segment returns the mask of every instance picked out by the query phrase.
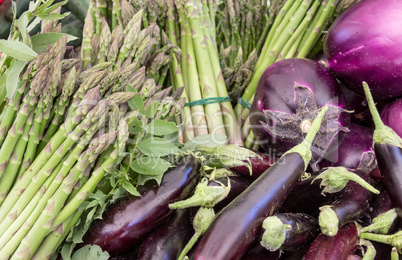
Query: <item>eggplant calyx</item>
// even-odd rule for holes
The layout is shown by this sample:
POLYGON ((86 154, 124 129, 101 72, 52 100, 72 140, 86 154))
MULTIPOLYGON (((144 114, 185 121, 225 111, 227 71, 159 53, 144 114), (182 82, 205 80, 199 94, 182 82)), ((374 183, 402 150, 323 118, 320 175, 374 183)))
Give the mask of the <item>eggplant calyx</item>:
MULTIPOLYGON (((311 125, 311 123, 318 114, 320 110, 317 106, 314 96, 314 93, 307 87, 295 84, 295 104, 296 112, 293 114, 279 111, 269 110, 263 110, 265 121, 260 121, 261 124, 271 136, 286 142, 301 143, 303 140, 311 125)), ((335 105, 328 105, 328 110, 322 121, 323 126, 317 134, 317 135, 312 145, 313 152, 318 155, 318 160, 323 157, 332 143, 336 136, 340 131, 349 132, 348 128, 341 125, 338 120, 338 119, 342 112, 350 112, 335 105)))
POLYGON ((366 189, 378 195, 380 192, 362 178, 356 174, 347 170, 345 167, 339 166, 341 167, 328 167, 328 169, 324 171, 316 177, 313 181, 317 179, 322 179, 320 186, 324 186, 322 193, 335 193, 341 191, 347 184, 351 180, 359 184, 366 189))
POLYGON ((331 206, 324 206, 320 208, 319 220, 319 224, 321 229, 321 232, 326 235, 331 237, 335 236, 338 232, 339 221, 337 216, 335 212, 331 208, 331 206))
POLYGON ((263 234, 260 242, 262 246, 268 250, 273 251, 279 250, 285 241, 286 237, 286 231, 291 229, 291 226, 287 224, 283 224, 281 220, 278 217, 274 216, 270 216, 265 219, 262 226, 265 230, 263 234))
POLYGON ((396 248, 400 254, 402 251, 402 231, 400 231, 396 233, 391 235, 386 235, 371 233, 364 232, 359 235, 360 238, 378 242, 390 245, 396 248))
POLYGON ((305 169, 306 169, 312 157, 311 146, 315 138, 321 127, 322 121, 327 111, 329 106, 324 106, 319 113, 315 118, 305 138, 300 143, 289 150, 283 155, 290 153, 297 153, 301 156, 304 161, 305 165, 305 169))
POLYGON ((182 209, 190 207, 200 206, 207 207, 213 207, 227 196, 230 190, 230 180, 227 187, 222 184, 218 186, 208 186, 208 181, 205 177, 196 187, 193 196, 187 199, 173 203, 169 204, 169 208, 174 209, 182 209))
POLYGON ((368 226, 361 228, 361 232, 369 232, 381 234, 386 234, 388 233, 390 228, 398 216, 395 209, 392 209, 374 218, 372 222, 373 223, 368 226))
POLYGON ((363 81, 363 87, 366 97, 371 115, 372 115, 375 126, 375 129, 373 135, 373 144, 379 143, 380 144, 390 144, 394 146, 402 148, 402 138, 391 128, 385 125, 382 121, 379 113, 375 105, 374 100, 372 96, 367 83, 363 81))

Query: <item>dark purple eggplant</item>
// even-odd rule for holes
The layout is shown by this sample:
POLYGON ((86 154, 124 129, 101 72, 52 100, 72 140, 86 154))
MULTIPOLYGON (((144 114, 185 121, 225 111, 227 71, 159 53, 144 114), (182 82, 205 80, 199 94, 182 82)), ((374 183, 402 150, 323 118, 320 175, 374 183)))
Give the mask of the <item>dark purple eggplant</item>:
MULTIPOLYGON (((261 158, 257 157, 253 157, 249 158, 251 165, 252 170, 252 174, 250 176, 250 172, 248 168, 244 166, 238 166, 232 167, 229 169, 238 174, 244 175, 245 176, 249 176, 255 179, 257 178, 264 172, 275 162, 276 158, 274 158, 266 154, 256 151, 254 151, 255 153, 261 157, 261 158)), ((243 161, 246 162, 248 161, 243 161)))
MULTIPOLYGON (((343 190, 340 198, 330 205, 321 207, 321 211, 319 215, 319 222, 322 233, 329 236, 333 236, 337 234, 339 227, 340 227, 347 222, 358 220, 365 212, 369 208, 372 197, 372 192, 354 181, 349 181, 343 190)), ((367 182, 370 183, 371 179, 369 172, 365 172, 360 170, 355 170, 355 173, 367 182)))
POLYGON ((131 247, 140 241, 154 228, 164 221, 173 211, 167 206, 171 203, 185 198, 190 195, 199 179, 199 173, 200 163, 195 159, 189 159, 175 167, 168 170, 162 179, 160 186, 155 182, 148 182, 143 186, 139 187, 138 190, 141 195, 140 197, 129 196, 117 202, 107 209, 103 215, 103 219, 94 221, 84 238, 84 244, 98 244, 103 250, 107 251, 112 255, 123 251, 131 247))
POLYGON ((147 236, 141 244, 137 260, 176 260, 182 250, 193 234, 193 229, 190 218, 190 209, 177 209, 169 218, 166 222, 162 224, 147 236))
POLYGON ((402 136, 402 98, 400 98, 388 104, 387 104, 382 108, 381 113, 381 118, 385 125, 387 125, 393 129, 401 138, 402 136))
POLYGON ((292 251, 296 251, 310 244, 319 233, 320 231, 317 219, 305 214, 299 213, 284 213, 271 216, 265 219, 262 226, 264 230, 261 241, 263 247, 271 251, 283 250, 292 251))
POLYGON ((260 243, 255 243, 255 245, 250 248, 243 257, 242 260, 277 260, 279 259, 280 251, 274 251, 272 252, 267 250, 266 248, 262 247, 260 243))
POLYGON ((387 191, 385 190, 379 194, 373 204, 372 218, 374 218, 392 209, 393 209, 393 204, 391 200, 387 191))
POLYGON ((373 137, 374 149, 380 171, 383 178, 383 183, 389 195, 399 217, 402 217, 402 174, 401 176, 402 168, 402 139, 394 130, 383 123, 379 114, 375 106, 375 104, 367 83, 363 82, 363 86, 375 126, 375 128, 373 137))
POLYGON ((195 189, 194 194, 186 200, 180 201, 174 203, 169 205, 170 208, 175 209, 183 209, 183 208, 199 206, 213 207, 216 212, 220 211, 224 207, 228 204, 237 196, 247 188, 253 181, 253 179, 242 176, 231 176, 218 178, 214 180, 209 180, 205 178, 199 183, 195 189))
POLYGON ((314 141, 312 148, 314 157, 322 157, 329 150, 337 148, 342 139, 342 134, 337 135, 339 131, 347 131, 351 115, 345 111, 345 100, 338 83, 325 67, 313 60, 292 58, 278 61, 269 67, 260 78, 251 109, 250 120, 253 132, 258 144, 262 146, 268 154, 278 157, 292 147, 301 142, 309 126, 321 107, 325 105, 331 105, 323 122, 323 126, 314 141))
POLYGON ((342 166, 351 169, 356 169, 359 165, 365 153, 374 153, 372 146, 373 131, 370 129, 359 125, 352 122, 349 127, 349 132, 345 134, 344 139, 340 145, 336 150, 331 153, 326 155, 323 161, 318 164, 321 168, 325 167, 329 167, 342 166))
POLYGON ((273 214, 289 193, 305 170, 311 157, 311 152, 309 146, 317 133, 323 117, 329 107, 324 107, 315 120, 303 143, 296 146, 287 152, 256 180, 243 192, 221 211, 217 215, 215 219, 202 237, 196 249, 195 256, 195 260, 225 260, 240 259, 259 236, 263 220, 268 216, 273 214))
POLYGON ((320 207, 327 204, 330 204, 336 200, 340 196, 341 192, 335 193, 329 193, 324 196, 322 193, 322 189, 319 182, 313 181, 319 173, 318 172, 313 175, 303 180, 298 181, 293 189, 279 208, 278 212, 284 213, 291 212, 297 212, 307 214, 316 217, 318 217, 320 207))
POLYGON ((309 248, 303 258, 303 260, 336 260, 347 259, 348 256, 354 253, 357 248, 359 244, 359 233, 357 225, 353 221, 344 225, 340 228, 338 233, 332 237, 327 236, 323 233, 319 234, 309 247, 309 248))

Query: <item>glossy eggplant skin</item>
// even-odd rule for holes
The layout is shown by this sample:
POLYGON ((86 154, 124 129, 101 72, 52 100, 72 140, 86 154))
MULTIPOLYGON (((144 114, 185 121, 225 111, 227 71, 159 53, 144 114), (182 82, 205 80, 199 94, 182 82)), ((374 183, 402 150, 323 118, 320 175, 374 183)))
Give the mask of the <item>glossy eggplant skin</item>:
POLYGON ((281 247, 282 250, 296 251, 312 242, 315 237, 320 233, 320 230, 317 219, 305 214, 297 213, 284 213, 275 215, 280 219, 283 224, 287 224, 292 227, 286 231, 286 238, 284 242, 281 247))
POLYGON ((376 155, 377 161, 381 174, 383 178, 383 183, 389 195, 399 217, 402 218, 402 153, 402 148, 389 144, 374 143, 374 150, 376 155))
POLYGON ((275 162, 275 158, 272 157, 267 154, 262 153, 258 151, 252 151, 254 152, 260 156, 262 158, 255 157, 249 158, 251 164, 252 170, 252 174, 251 176, 249 170, 247 167, 243 166, 238 166, 232 167, 229 169, 236 173, 242 175, 256 179, 263 173, 275 162))
POLYGON ((330 193, 323 196, 322 193, 322 188, 319 181, 313 181, 318 174, 315 174, 310 177, 304 180, 300 180, 296 183, 294 188, 286 198, 277 211, 281 213, 294 212, 302 213, 310 215, 317 218, 320 211, 319 208, 324 205, 330 204, 336 200, 340 196, 340 192, 336 193, 330 193))
POLYGON ((222 208, 226 207, 226 206, 249 186, 253 181, 253 179, 242 176, 231 176, 227 177, 219 178, 214 181, 210 181, 207 186, 215 186, 222 185, 218 183, 221 182, 223 185, 228 186, 228 182, 230 181, 230 190, 227 196, 221 201, 217 203, 214 207, 215 212, 219 212, 222 208))
POLYGON ((337 260, 346 259, 349 255, 353 254, 358 246, 359 242, 358 229, 354 222, 349 222, 341 227, 336 235, 332 237, 327 236, 323 233, 319 234, 316 238, 311 244, 305 255, 303 256, 303 260, 337 260))
POLYGON ((305 169, 305 163, 301 156, 297 153, 286 154, 248 187, 247 189, 234 199, 231 203, 218 213, 215 219, 202 237, 195 251, 195 260, 226 260, 241 259, 248 249, 260 235, 262 223, 266 217, 273 214, 289 193, 305 169))
POLYGON ((278 260, 279 258, 280 252, 279 250, 271 252, 272 251, 269 251, 265 248, 259 243, 256 243, 251 247, 243 257, 241 260, 278 260))
POLYGON ((140 241, 154 228, 164 221, 173 211, 168 206, 169 204, 185 198, 190 195, 198 181, 199 175, 200 163, 195 159, 189 159, 175 167, 168 170, 165 174, 161 182, 160 186, 155 182, 149 182, 138 189, 140 197, 129 196, 117 202, 107 209, 103 215, 103 219, 94 221, 84 238, 84 244, 94 244, 98 245, 105 251, 112 255, 123 252, 140 241))
POLYGON ((162 224, 147 236, 144 240, 140 248, 137 260, 176 260, 180 254, 180 253, 193 234, 193 229, 190 217, 190 208, 186 209, 177 209, 169 218, 166 222, 162 224))
POLYGON ((372 218, 374 218, 392 209, 393 208, 393 204, 391 200, 387 191, 385 190, 379 194, 376 199, 373 205, 372 216, 372 218))

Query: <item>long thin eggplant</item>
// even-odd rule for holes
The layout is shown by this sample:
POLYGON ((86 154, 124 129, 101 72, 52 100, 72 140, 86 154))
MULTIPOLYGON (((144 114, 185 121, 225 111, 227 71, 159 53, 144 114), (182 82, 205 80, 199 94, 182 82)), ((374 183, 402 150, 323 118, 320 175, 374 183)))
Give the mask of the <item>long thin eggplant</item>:
POLYGON ((138 255, 137 260, 176 260, 182 250, 193 235, 193 229, 190 217, 190 213, 191 209, 178 209, 169 217, 168 221, 162 224, 147 236, 142 243, 138 255))
POLYGON ((296 251, 312 242, 319 233, 319 229, 318 220, 308 215, 299 213, 282 213, 266 218, 263 223, 264 232, 262 236, 261 243, 264 247, 271 251, 283 250, 296 251))
POLYGON ((314 121, 304 141, 287 152, 256 180, 243 192, 221 211, 217 215, 215 219, 201 239, 196 249, 194 260, 224 260, 241 259, 251 245, 253 244, 260 234, 262 223, 267 216, 273 214, 284 200, 294 186, 297 181, 304 172, 311 159, 312 154, 310 148, 313 140, 320 127, 323 116, 328 108, 324 107, 314 121))
POLYGON ((372 115, 375 126, 375 130, 373 136, 374 149, 381 174, 383 178, 383 183, 393 203, 397 213, 400 218, 402 217, 402 143, 402 139, 394 130, 383 123, 379 114, 376 108, 368 86, 364 81, 363 86, 367 98, 370 111, 372 115))
POLYGON ((315 240, 311 244, 309 248, 303 258, 303 260, 335 260, 346 259, 350 255, 355 252, 359 244, 358 227, 353 221, 342 226, 336 236, 330 237, 323 234, 319 234, 315 240))
POLYGON ((189 159, 174 168, 172 168, 166 172, 161 182, 160 186, 155 182, 148 182, 137 190, 142 195, 139 197, 130 196, 119 201, 106 210, 102 220, 95 220, 92 224, 84 239, 84 244, 98 244, 103 250, 108 251, 111 255, 119 253, 131 247, 143 239, 147 233, 164 221, 173 211, 168 206, 169 204, 187 197, 191 194, 199 178, 200 163, 195 159, 189 159))

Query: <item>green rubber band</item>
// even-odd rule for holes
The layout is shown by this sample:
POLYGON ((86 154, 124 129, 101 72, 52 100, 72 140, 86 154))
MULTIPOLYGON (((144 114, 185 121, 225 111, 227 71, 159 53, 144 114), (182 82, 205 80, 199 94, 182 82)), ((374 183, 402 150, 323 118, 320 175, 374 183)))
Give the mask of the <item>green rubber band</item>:
POLYGON ((247 101, 241 98, 239 98, 238 101, 238 103, 249 110, 251 110, 251 104, 247 101))
POLYGON ((216 103, 225 102, 230 102, 230 97, 228 96, 224 97, 214 97, 198 100, 186 103, 185 106, 191 106, 204 105, 216 103))

